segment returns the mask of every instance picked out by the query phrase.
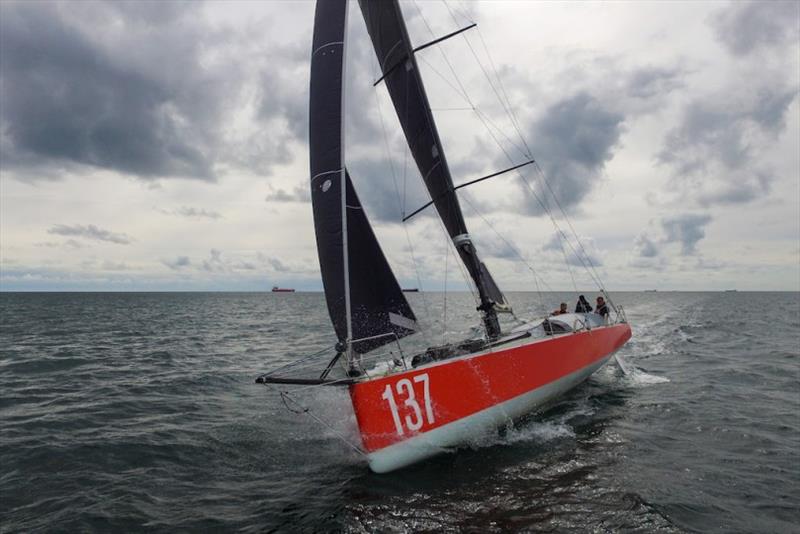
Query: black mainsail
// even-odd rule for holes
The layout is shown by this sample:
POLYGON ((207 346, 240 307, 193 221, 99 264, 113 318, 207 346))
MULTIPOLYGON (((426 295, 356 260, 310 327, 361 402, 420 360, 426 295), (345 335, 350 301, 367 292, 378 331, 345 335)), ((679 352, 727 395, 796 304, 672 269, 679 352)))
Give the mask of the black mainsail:
POLYGON ((441 142, 430 107, 399 4, 397 0, 359 0, 359 4, 382 71, 382 79, 387 87, 413 157, 444 225, 479 292, 481 303, 478 309, 484 312, 484 321, 489 337, 496 337, 500 332, 495 308, 507 306, 506 299, 479 258, 468 232, 441 142))
POLYGON ((357 353, 363 353, 410 334, 416 331, 416 319, 379 245, 356 193, 344 164, 344 126, 343 109, 347 0, 327 0, 317 2, 316 9, 311 63, 309 129, 311 192, 316 237, 322 277, 328 308, 340 344, 340 353, 349 349, 357 353))

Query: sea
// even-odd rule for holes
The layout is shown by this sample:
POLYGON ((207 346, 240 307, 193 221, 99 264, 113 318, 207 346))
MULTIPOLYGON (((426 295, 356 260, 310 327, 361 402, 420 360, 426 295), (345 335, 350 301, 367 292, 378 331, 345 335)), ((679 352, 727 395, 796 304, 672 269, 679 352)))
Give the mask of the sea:
MULTIPOLYGON (((486 435, 458 450, 394 473, 373 475, 357 449, 358 435, 347 392, 341 388, 305 388, 288 403, 279 389, 254 383, 259 374, 331 346, 335 340, 322 293, 0 293, 0 532, 15 532, 652 532, 787 533, 800 531, 800 293, 660 292, 612 293, 615 304, 623 306, 634 335, 617 356, 585 382, 554 403, 504 431, 486 435)), ((452 340, 475 331, 478 323, 470 293, 407 294, 427 333, 421 344, 452 340)), ((510 293, 509 298, 519 318, 540 316, 565 301, 574 306, 575 293, 510 293)))

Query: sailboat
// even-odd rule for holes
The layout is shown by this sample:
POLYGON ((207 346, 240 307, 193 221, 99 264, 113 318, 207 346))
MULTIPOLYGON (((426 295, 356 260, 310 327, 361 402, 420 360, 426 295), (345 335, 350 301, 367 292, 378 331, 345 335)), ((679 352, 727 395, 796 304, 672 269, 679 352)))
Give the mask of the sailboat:
MULTIPOLYGON (((413 158, 427 188, 433 205, 478 294, 477 311, 482 322, 483 335, 459 342, 433 346, 412 356, 393 351, 390 362, 369 369, 370 354, 420 331, 419 323, 376 238, 349 174, 345 158, 344 103, 347 0, 319 0, 316 6, 311 63, 309 127, 310 183, 317 246, 327 306, 338 341, 320 375, 307 379, 291 373, 300 366, 287 365, 257 377, 257 382, 269 385, 340 386, 348 388, 362 443, 354 446, 365 455, 372 471, 385 474, 471 442, 481 435, 504 427, 581 383, 611 358, 632 335, 622 310, 610 302, 616 318, 589 313, 568 313, 502 330, 498 315, 511 307, 480 256, 466 224, 450 171, 415 57, 416 52, 445 38, 415 48, 411 42, 398 0, 358 0, 382 73, 380 80, 388 91, 413 158)), ((291 397, 287 391, 280 391, 285 403, 291 397)))

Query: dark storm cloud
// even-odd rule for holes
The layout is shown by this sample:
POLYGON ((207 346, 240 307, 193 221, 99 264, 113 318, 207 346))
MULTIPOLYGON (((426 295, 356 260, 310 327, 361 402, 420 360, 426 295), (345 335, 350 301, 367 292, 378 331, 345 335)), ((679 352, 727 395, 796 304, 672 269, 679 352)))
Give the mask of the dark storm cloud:
MULTIPOLYGON (((555 96, 556 100, 547 105, 538 119, 522 119, 530 125, 522 127, 526 141, 560 203, 567 210, 578 206, 603 176, 606 164, 614 157, 630 120, 661 110, 672 93, 685 87, 685 80, 689 72, 680 62, 661 65, 655 64, 627 67, 617 58, 592 55, 582 61, 594 67, 590 69, 569 69, 557 77, 558 85, 572 90, 555 96)), ((483 211, 514 210, 527 214, 539 215, 544 212, 543 204, 549 209, 559 211, 548 188, 541 180, 534 166, 521 169, 536 194, 518 180, 517 184, 524 192, 509 201, 483 206, 483 211)), ((501 69, 510 93, 525 101, 541 103, 542 99, 530 97, 535 83, 518 73, 514 67, 505 65, 501 69)), ((512 139, 502 139, 499 146, 487 140, 477 140, 473 154, 497 154, 504 149, 515 155, 514 164, 524 161, 524 143, 515 135, 512 139)), ((470 174, 478 176, 510 166, 512 162, 505 158, 496 159, 488 169, 483 163, 489 158, 471 157, 466 160, 470 174)), ((503 123, 498 116, 490 119, 497 124, 503 123)), ((453 168, 463 162, 456 162, 453 168)))
POLYGON ((788 113, 798 94, 796 82, 790 72, 794 71, 800 32, 800 3, 771 1, 767 2, 733 2, 714 16, 709 22, 719 39, 734 57, 735 73, 712 94, 695 97, 685 105, 677 125, 667 132, 661 149, 656 157, 659 162, 670 167, 674 173, 671 187, 683 197, 704 206, 745 203, 765 197, 776 180, 783 179, 768 162, 768 154, 786 127, 788 113), (738 71, 759 73, 744 77, 738 71))
POLYGON ((94 225, 74 225, 70 226, 62 224, 57 224, 48 230, 48 234, 76 237, 93 240, 127 245, 133 242, 133 239, 125 234, 112 232, 98 227, 94 225))
POLYGON ((758 50, 771 48, 791 43, 796 54, 796 44, 800 36, 800 3, 792 0, 760 1, 743 1, 731 2, 727 7, 716 14, 711 21, 717 37, 732 54, 739 56, 746 55, 758 50))
POLYGON ((657 161, 671 167, 677 184, 690 192, 703 205, 741 203, 756 199, 768 194, 773 178, 771 170, 760 163, 761 153, 785 130, 787 113, 797 94, 797 89, 764 86, 751 97, 739 96, 734 92, 727 93, 725 98, 702 98, 691 101, 684 110, 679 124, 667 134, 662 149, 657 155, 657 161))
POLYGON ((1 2, 0 9, 0 154, 5 169, 15 170, 19 179, 57 178, 63 170, 107 169, 147 179, 175 177, 215 180, 220 170, 238 166, 269 173, 272 165, 291 161, 290 142, 303 136, 306 81, 291 82, 309 61, 294 51, 277 47, 273 56, 242 53, 244 47, 258 41, 250 35, 238 36, 212 26, 204 19, 201 5, 193 2, 1 2), (261 107, 250 115, 259 131, 241 138, 227 132, 234 111, 244 110, 255 92, 253 85, 268 94, 261 99, 261 107))
POLYGON ((180 216, 188 218, 202 218, 217 219, 222 218, 222 215, 215 211, 203 208, 199 208, 184 206, 178 208, 169 210, 165 209, 158 210, 165 215, 171 215, 180 216))
POLYGON ((711 217, 706 214, 683 214, 671 217, 666 217, 661 220, 661 226, 664 232, 663 242, 668 243, 679 243, 681 246, 681 255, 692 255, 696 253, 696 246, 699 241, 705 237, 705 226, 711 221, 711 217))
POLYGON ((705 171, 710 162, 718 161, 730 169, 740 166, 749 159, 752 149, 751 143, 747 136, 749 128, 756 127, 765 134, 776 135, 784 129, 786 112, 797 94, 796 89, 783 89, 764 87, 758 93, 754 102, 733 106, 729 100, 721 104, 718 99, 696 99, 689 103, 683 114, 680 125, 667 135, 664 147, 658 156, 661 162, 671 165, 679 175, 684 175, 705 171))
MULTIPOLYGON (((586 93, 580 93, 561 100, 550 106, 541 120, 535 123, 529 137, 539 155, 539 162, 555 195, 562 207, 566 209, 579 204, 601 177, 605 165, 614 155, 613 150, 618 144, 623 131, 624 114, 586 93)), ((531 214, 543 213, 542 207, 527 188, 523 188, 524 210, 531 214)), ((551 209, 555 209, 550 191, 538 179, 533 186, 540 201, 551 209)))
MULTIPOLYGON (((618 61, 593 58, 598 65, 609 68, 600 69, 603 89, 598 92, 596 75, 569 86, 577 87, 546 108, 540 118, 528 127, 523 127, 528 143, 537 157, 559 202, 567 209, 578 205, 602 176, 606 163, 612 159, 624 130, 624 124, 628 116, 652 112, 665 97, 684 85, 685 68, 675 65, 649 65, 632 68, 620 66, 618 61)), ((375 106, 370 82, 378 76, 378 69, 368 37, 361 24, 350 27, 350 53, 355 57, 348 65, 348 108, 363 110, 349 117, 348 140, 351 159, 368 159, 367 155, 383 149, 383 132, 379 115, 362 111, 375 106)), ((499 132, 493 133, 500 136, 501 148, 487 138, 475 137, 475 148, 469 157, 450 158, 450 167, 456 184, 511 166, 511 161, 498 157, 504 148, 520 156, 508 143, 523 144, 516 136, 507 142, 499 132)), ((545 210, 524 185, 518 182, 524 193, 506 201, 472 202, 484 213, 500 209, 511 209, 530 214, 540 214, 545 210)), ((392 155, 399 158, 406 146, 390 103, 383 107, 383 118, 392 155)), ((531 80, 524 76, 514 77, 515 68, 500 64, 500 71, 511 93, 530 96, 531 80)), ((487 110, 481 109, 482 118, 491 124, 504 125, 501 106, 496 109, 489 104, 487 110), (490 108, 494 110, 489 116, 486 111, 490 108)), ((554 208, 552 196, 547 188, 540 183, 534 185, 535 191, 548 208, 554 208)), ((397 202, 391 200, 393 190, 384 187, 380 199, 389 199, 389 207, 397 202)), ((490 86, 478 84, 475 90, 489 94, 490 86)), ((380 83, 376 89, 385 93, 385 87, 380 83)), ((420 56, 421 63, 427 63, 424 56, 420 56)), ((417 9, 407 9, 414 14, 417 9)), ((407 206, 407 213, 414 208, 407 206)), ((525 172, 530 177, 535 173, 525 172)))
POLYGON ((3 3, 0 30, 2 100, 0 104, 5 141, 3 159, 6 165, 13 166, 48 163, 55 166, 79 164, 115 170, 144 177, 175 176, 208 179, 213 177, 210 140, 198 133, 219 109, 213 91, 221 91, 219 80, 211 79, 199 65, 200 30, 190 15, 195 10, 185 10, 185 17, 176 13, 179 3, 156 16, 150 3, 99 3, 63 4, 44 2, 21 3, 3 3), (117 35, 95 30, 95 24, 121 26, 117 35), (125 42, 137 36, 150 41, 128 49, 125 42), (95 19, 82 20, 80 14, 88 14, 95 19))
POLYGON ((305 139, 308 135, 308 103, 309 95, 308 91, 310 62, 308 57, 311 44, 309 35, 309 42, 302 41, 291 45, 278 45, 271 47, 264 59, 268 62, 288 63, 290 67, 285 69, 265 71, 261 79, 258 109, 258 117, 264 120, 268 120, 274 117, 281 117, 285 122, 289 130, 293 132, 298 139, 305 139))
POLYGON ((301 38, 295 43, 271 43, 269 47, 252 54, 244 68, 258 72, 254 89, 256 101, 255 117, 257 128, 229 147, 231 157, 238 164, 264 174, 270 174, 273 165, 290 163, 293 159, 293 143, 308 141, 308 118, 309 52, 311 45, 309 33, 307 39, 301 38))

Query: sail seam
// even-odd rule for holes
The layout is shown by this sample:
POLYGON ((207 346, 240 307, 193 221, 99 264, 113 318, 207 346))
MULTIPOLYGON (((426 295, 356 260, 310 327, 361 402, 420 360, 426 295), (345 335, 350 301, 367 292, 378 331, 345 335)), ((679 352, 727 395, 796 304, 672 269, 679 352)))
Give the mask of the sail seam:
POLYGON ((441 165, 442 161, 443 160, 439 159, 436 164, 432 167, 429 170, 424 177, 424 179, 427 179, 434 170, 441 165))
POLYGON ((385 65, 393 51, 400 45, 403 44, 403 40, 401 39, 390 48, 387 52, 381 63, 381 70, 384 71, 385 65))
POLYGON ((344 167, 341 168, 316 174, 311 178, 311 182, 312 182, 316 179, 322 176, 330 174, 334 174, 342 172, 344 169, 344 167))
POLYGON ((323 48, 328 47, 326 46, 340 45, 344 46, 344 42, 342 41, 335 41, 333 42, 329 42, 322 45, 318 47, 312 52, 312 56, 314 56, 317 52, 323 48))

